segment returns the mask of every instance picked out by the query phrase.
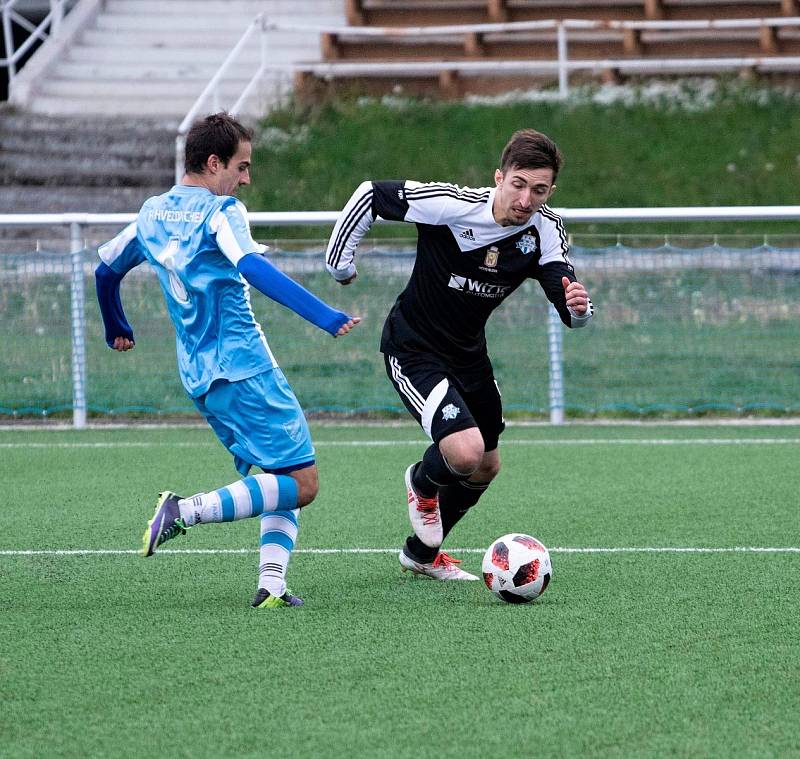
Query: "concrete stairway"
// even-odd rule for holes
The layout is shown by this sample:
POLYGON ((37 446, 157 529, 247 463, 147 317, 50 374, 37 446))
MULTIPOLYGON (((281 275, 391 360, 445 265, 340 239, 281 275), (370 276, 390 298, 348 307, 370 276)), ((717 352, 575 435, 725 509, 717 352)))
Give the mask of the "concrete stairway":
MULTIPOLYGON (((37 68, 36 59, 48 45, 44 44, 18 76, 26 97, 0 109, 0 207, 3 213, 135 212, 146 197, 164 190, 173 184, 175 129, 253 18, 263 11, 277 22, 311 26, 344 23, 344 0, 82 0, 71 13, 74 29, 67 42, 45 54, 37 68)), ((318 59, 320 40, 317 32, 269 31, 267 41, 270 63, 289 63, 299 58, 318 59)), ((253 44, 245 50, 231 76, 224 81, 219 108, 229 108, 260 63, 258 35, 253 35, 253 44)), ((247 117, 263 114, 279 86, 275 79, 265 87, 247 117)), ((23 233, 0 229, 0 238, 23 233)), ((203 112, 211 112, 213 104, 209 102, 203 112)))
MULTIPOLYGON (((21 113, 7 107, 0 109, 0 213, 108 213, 137 211, 146 198, 170 187, 174 177, 174 132, 157 123, 139 120, 68 117, 44 117, 38 114, 21 113)), ((0 253, 5 249, 3 241, 62 240, 68 235, 68 227, 37 228, 36 227, 0 227, 0 253)))
MULTIPOLYGON (((107 0, 97 6, 86 26, 77 31, 62 53, 32 85, 22 104, 12 96, 12 102, 36 113, 59 115, 97 114, 111 116, 152 117, 173 125, 180 121, 256 15, 264 11, 275 22, 311 27, 312 31, 270 31, 265 38, 270 64, 289 64, 296 60, 320 59, 320 36, 313 27, 344 23, 344 0, 145 0, 107 0)), ((260 62, 260 35, 254 35, 235 66, 222 82, 220 107, 231 107, 260 62)), ((263 110, 281 89, 291 83, 291 76, 273 74, 255 104, 263 110)))

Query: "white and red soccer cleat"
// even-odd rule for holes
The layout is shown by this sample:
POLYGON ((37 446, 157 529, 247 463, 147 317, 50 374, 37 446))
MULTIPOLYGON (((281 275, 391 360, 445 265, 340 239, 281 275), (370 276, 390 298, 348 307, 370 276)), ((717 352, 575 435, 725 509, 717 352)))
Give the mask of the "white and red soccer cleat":
POLYGON ((469 581, 479 580, 478 577, 459 568, 460 561, 443 552, 439 552, 432 563, 423 563, 416 561, 407 555, 403 549, 399 554, 399 560, 403 571, 408 571, 442 581, 454 580, 469 581))

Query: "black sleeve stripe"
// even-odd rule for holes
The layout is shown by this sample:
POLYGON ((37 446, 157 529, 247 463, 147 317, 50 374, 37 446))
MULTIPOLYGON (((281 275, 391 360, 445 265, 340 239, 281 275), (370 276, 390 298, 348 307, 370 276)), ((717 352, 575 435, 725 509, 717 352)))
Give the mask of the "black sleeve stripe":
POLYGON ((420 194, 424 194, 441 192, 450 195, 462 196, 466 198, 488 198, 489 190, 481 189, 462 188, 450 183, 427 183, 418 187, 406 188, 406 196, 413 196, 420 194))
POLYGON ((346 244, 353 230, 366 213, 371 213, 372 207, 373 192, 371 188, 356 204, 351 210, 341 224, 337 237, 329 255, 327 263, 335 269, 339 263, 346 244))
POLYGON ((543 217, 553 221, 559 234, 562 246, 562 251, 566 262, 568 262, 567 256, 569 249, 569 247, 566 234, 561 217, 554 213, 547 205, 543 205, 540 210, 543 217))
POLYGON ((444 188, 423 188, 411 191, 407 190, 405 194, 408 201, 420 200, 439 197, 450 197, 463 202, 472 204, 485 203, 489 197, 489 193, 478 194, 466 193, 462 191, 444 189, 444 188))

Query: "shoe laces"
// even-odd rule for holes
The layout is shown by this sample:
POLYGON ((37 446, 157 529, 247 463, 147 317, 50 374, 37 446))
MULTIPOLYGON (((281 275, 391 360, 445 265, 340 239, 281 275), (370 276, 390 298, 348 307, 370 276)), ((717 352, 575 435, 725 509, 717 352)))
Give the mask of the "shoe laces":
POLYGON ((434 496, 430 498, 424 497, 415 493, 417 501, 417 510, 424 512, 436 512, 438 509, 438 496, 434 496))
POLYGON ((441 567, 449 570, 453 570, 457 569, 456 565, 460 564, 461 560, 456 559, 444 552, 440 551, 435 558, 433 562, 433 567, 437 568, 441 567))
POLYGON ((185 535, 188 528, 183 519, 179 518, 174 520, 174 521, 170 527, 162 531, 159 540, 159 545, 173 538, 178 534, 185 535))

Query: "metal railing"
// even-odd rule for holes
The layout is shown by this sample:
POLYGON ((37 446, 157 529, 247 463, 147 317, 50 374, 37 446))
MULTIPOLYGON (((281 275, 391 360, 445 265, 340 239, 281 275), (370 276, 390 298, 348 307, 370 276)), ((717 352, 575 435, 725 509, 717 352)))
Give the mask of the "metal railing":
POLYGON ((286 72, 292 69, 284 65, 273 65, 268 63, 267 56, 266 32, 280 28, 287 29, 296 29, 301 27, 290 27, 280 26, 268 20, 265 14, 261 13, 250 22, 245 31, 226 57, 180 123, 175 140, 175 183, 180 181, 184 172, 183 161, 186 135, 195 119, 203 112, 217 112, 222 108, 220 86, 225 76, 243 53, 254 34, 259 33, 260 64, 243 89, 236 101, 226 110, 233 115, 238 115, 255 91, 267 71, 286 72))
POLYGON ((8 69, 9 86, 17 74, 17 65, 21 58, 26 55, 37 42, 42 42, 49 37, 57 35, 63 17, 71 4, 70 0, 49 0, 50 10, 38 25, 34 23, 14 9, 20 4, 21 0, 0 0, 0 11, 2 15, 2 23, 3 35, 6 57, 0 60, 0 66, 8 69), (15 50, 14 24, 28 33, 27 38, 15 50))
MULTIPOLYGON (((134 220, 137 214, 70 214, 0 214, 0 227, 28 227, 35 228, 68 227, 70 232, 71 272, 71 319, 73 426, 81 429, 87 425, 85 311, 86 306, 85 277, 82 258, 85 248, 84 227, 105 225, 122 226, 134 220)), ((602 223, 675 221, 679 222, 736 220, 741 221, 800 221, 800 206, 736 206, 727 207, 600 208, 554 209, 566 222, 582 223, 591 222, 602 223)), ((564 420, 565 402, 563 362, 562 329, 559 318, 554 309, 548 309, 549 407, 551 424, 561 424, 564 420)), ((256 212, 249 215, 250 223, 255 226, 333 225, 339 217, 339 212, 319 211, 315 212, 256 212)))

